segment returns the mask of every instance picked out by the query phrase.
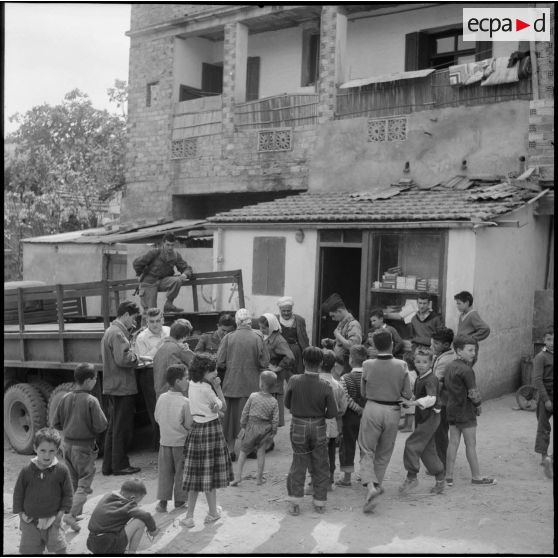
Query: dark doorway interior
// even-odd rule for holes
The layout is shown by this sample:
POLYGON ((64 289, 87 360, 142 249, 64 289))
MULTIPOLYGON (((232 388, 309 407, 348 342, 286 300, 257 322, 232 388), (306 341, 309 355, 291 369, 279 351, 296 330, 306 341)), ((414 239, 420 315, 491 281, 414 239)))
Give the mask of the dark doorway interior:
MULTIPOLYGON (((320 270, 319 305, 334 291, 340 295, 348 309, 357 320, 359 316, 361 264, 361 248, 337 247, 322 247, 320 251, 320 270)), ((337 325, 329 316, 321 314, 318 323, 317 341, 318 347, 322 338, 333 338, 333 332, 337 325)))

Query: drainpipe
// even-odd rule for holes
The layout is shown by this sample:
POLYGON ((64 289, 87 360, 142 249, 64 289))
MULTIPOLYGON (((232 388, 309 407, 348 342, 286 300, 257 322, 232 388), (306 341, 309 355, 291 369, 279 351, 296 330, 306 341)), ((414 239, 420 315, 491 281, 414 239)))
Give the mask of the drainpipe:
MULTIPOLYGON (((223 228, 219 226, 214 234, 214 250, 216 257, 214 263, 214 271, 222 271, 224 262, 223 247, 223 228)), ((212 297, 216 302, 216 308, 221 310, 222 306, 224 285, 214 285, 212 297)))

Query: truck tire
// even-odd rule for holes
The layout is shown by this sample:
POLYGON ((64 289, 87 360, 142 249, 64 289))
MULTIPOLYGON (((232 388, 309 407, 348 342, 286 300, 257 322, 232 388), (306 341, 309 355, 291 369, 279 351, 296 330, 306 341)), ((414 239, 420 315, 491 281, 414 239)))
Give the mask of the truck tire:
POLYGON ((40 392, 30 384, 24 383, 19 383, 8 388, 4 395, 4 431, 11 445, 19 454, 33 454, 33 437, 38 430, 46 425, 46 404, 40 392))
POLYGON ((29 383, 34 387, 40 392, 44 399, 46 404, 48 404, 49 399, 52 392, 54 388, 51 384, 46 381, 42 380, 35 380, 29 383))
POLYGON ((64 395, 74 389, 74 383, 69 382, 58 385, 53 390, 48 401, 48 411, 47 409, 48 425, 53 426, 56 411, 59 404, 64 395))

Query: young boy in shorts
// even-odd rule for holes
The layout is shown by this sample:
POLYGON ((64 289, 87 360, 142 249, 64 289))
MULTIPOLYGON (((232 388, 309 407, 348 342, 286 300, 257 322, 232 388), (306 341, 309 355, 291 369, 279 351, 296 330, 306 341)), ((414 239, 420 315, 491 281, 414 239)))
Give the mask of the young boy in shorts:
POLYGON ((24 555, 41 555, 45 548, 53 554, 66 554, 66 542, 64 532, 61 524, 63 515, 71 510, 73 492, 70 474, 65 464, 58 461, 57 456, 61 443, 60 432, 52 428, 42 428, 35 434, 33 446, 37 455, 19 473, 14 490, 13 499, 13 513, 20 516, 21 538, 19 552, 24 555))
POLYGON ((471 470, 473 485, 495 485, 495 479, 481 476, 476 449, 476 439, 477 417, 481 411, 481 397, 476 385, 475 375, 472 366, 476 356, 477 344, 474 338, 457 335, 454 340, 453 345, 457 359, 447 365, 444 380, 444 384, 447 395, 447 405, 446 409, 449 426, 450 436, 446 460, 446 482, 447 486, 453 486, 453 473, 457 452, 462 434, 465 442, 467 459, 471 470))
POLYGON ((154 417, 159 425, 160 435, 160 441, 158 459, 158 481, 157 498, 159 502, 156 507, 157 512, 167 512, 167 501, 174 495, 174 509, 186 507, 187 494, 182 490, 184 466, 184 445, 193 420, 190 411, 189 400, 183 395, 188 389, 188 370, 184 364, 174 364, 167 367, 166 380, 170 387, 168 391, 160 395, 155 406, 154 417))
POLYGON ((93 554, 116 555, 127 553, 135 553, 146 529, 149 535, 153 537, 159 532, 151 514, 139 508, 139 504, 146 494, 146 487, 138 478, 125 481, 122 485, 119 492, 112 492, 103 496, 94 509, 88 527, 90 532, 87 541, 86 546, 93 554))
POLYGON ((533 384, 538 389, 539 397, 537 408, 537 418, 538 422, 535 446, 535 452, 541 454, 541 464, 544 468, 545 474, 548 478, 553 478, 553 458, 548 455, 548 450, 550 442, 551 425, 549 420, 553 414, 553 348, 554 336, 553 327, 549 327, 545 332, 543 339, 545 346, 533 359, 533 384))
POLYGON ((88 495, 92 493, 91 485, 95 475, 95 462, 98 456, 98 450, 96 439, 98 435, 106 430, 108 422, 97 398, 90 393, 97 381, 97 373, 93 365, 88 363, 80 363, 74 371, 75 389, 64 396, 57 407, 53 424, 54 428, 62 431, 63 441, 62 452, 71 477, 74 493, 72 505, 70 512, 64 516, 63 521, 77 532, 81 529, 77 519, 81 514, 88 495))
POLYGON ((421 459, 429 473, 435 476, 437 484, 431 489, 431 493, 440 494, 444 491, 445 475, 444 467, 437 454, 435 442, 435 436, 440 420, 440 405, 438 380, 432 371, 432 353, 429 349, 420 346, 415 349, 414 356, 414 364, 418 377, 413 388, 413 400, 404 404, 416 407, 415 418, 415 430, 406 440, 403 459, 407 477, 399 489, 399 493, 405 493, 418 485, 417 475, 419 471, 421 459))
POLYGON ((271 393, 277 379, 276 373, 266 370, 261 372, 259 382, 260 391, 252 393, 249 397, 242 411, 240 422, 241 429, 238 436, 241 444, 241 449, 239 455, 238 470, 235 478, 230 486, 238 486, 242 479, 242 473, 248 454, 255 450, 257 451, 257 486, 264 483, 263 475, 265 464, 265 454, 269 439, 273 439, 277 432, 279 421, 279 412, 278 403, 271 393))

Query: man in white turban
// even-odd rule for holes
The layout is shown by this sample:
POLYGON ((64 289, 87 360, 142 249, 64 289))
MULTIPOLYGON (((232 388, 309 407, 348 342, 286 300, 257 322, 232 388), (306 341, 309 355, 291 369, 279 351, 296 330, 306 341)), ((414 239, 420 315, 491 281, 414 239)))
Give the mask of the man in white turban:
POLYGON ((293 353, 295 360, 293 372, 299 374, 304 372, 304 366, 302 360, 302 351, 309 346, 309 342, 305 320, 302 316, 293 313, 294 299, 288 295, 279 299, 277 302, 279 309, 277 316, 281 330, 281 334, 287 342, 293 353))

